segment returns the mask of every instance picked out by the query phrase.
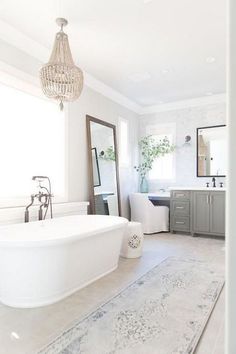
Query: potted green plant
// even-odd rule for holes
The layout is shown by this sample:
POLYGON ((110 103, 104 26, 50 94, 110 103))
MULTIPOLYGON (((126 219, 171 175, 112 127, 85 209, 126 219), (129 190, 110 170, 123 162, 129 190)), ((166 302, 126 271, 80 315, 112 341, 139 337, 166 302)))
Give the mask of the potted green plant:
POLYGON ((157 142, 150 134, 149 136, 143 137, 139 142, 141 162, 138 166, 134 166, 135 170, 139 172, 141 181, 140 182, 140 192, 144 193, 148 193, 148 183, 146 177, 148 173, 152 168, 154 160, 159 157, 174 151, 175 147, 174 145, 170 143, 169 138, 165 137, 157 142))

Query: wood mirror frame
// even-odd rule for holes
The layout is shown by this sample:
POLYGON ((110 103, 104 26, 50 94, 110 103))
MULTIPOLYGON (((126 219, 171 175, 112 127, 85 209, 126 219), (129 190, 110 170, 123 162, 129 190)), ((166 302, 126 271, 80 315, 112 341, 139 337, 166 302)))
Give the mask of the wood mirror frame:
POLYGON ((93 172, 92 151, 93 145, 92 147, 91 130, 91 122, 92 122, 111 128, 113 132, 115 156, 115 161, 116 165, 115 169, 116 173, 116 184, 117 192, 118 212, 120 217, 121 215, 120 190, 119 173, 119 167, 118 154, 117 145, 116 126, 112 124, 86 114, 87 139, 88 153, 88 163, 89 183, 90 205, 90 213, 92 214, 96 214, 95 204, 93 176, 93 172))

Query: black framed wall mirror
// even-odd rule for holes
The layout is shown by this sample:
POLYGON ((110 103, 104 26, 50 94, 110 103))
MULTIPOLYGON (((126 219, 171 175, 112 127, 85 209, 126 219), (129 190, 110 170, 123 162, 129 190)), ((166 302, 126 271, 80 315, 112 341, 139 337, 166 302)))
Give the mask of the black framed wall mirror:
POLYGON ((197 128, 197 177, 226 177, 227 152, 227 148, 226 125, 219 125, 217 126, 211 126, 207 127, 197 128))
POLYGON ((92 214, 120 216, 121 214, 119 181, 117 143, 116 127, 109 123, 87 115, 86 118, 87 128, 88 150, 89 170, 90 208, 92 214))

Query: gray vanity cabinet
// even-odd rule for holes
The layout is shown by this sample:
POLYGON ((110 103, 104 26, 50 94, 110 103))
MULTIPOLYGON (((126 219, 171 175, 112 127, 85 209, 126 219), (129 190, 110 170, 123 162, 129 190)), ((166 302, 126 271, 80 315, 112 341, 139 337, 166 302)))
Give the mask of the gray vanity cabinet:
POLYGON ((216 234, 225 234, 225 193, 223 192, 212 192, 214 193, 210 193, 210 232, 216 234))
POLYGON ((188 232, 192 234, 204 234, 218 236, 225 236, 225 191, 213 191, 194 190, 190 191, 171 191, 171 210, 170 214, 171 232, 188 232))
POLYGON ((217 192, 193 191, 193 233, 202 233, 216 235, 220 236, 225 234, 225 192, 217 192))
POLYGON ((189 232, 191 231, 191 223, 190 212, 191 202, 190 204, 191 197, 191 193, 192 192, 183 190, 179 191, 176 190, 171 192, 170 214, 170 228, 172 232, 178 231, 189 232))
POLYGON ((210 197, 208 192, 196 191, 198 192, 193 192, 193 231, 197 233, 197 232, 201 232, 206 233, 210 232, 210 205, 209 203, 210 197))

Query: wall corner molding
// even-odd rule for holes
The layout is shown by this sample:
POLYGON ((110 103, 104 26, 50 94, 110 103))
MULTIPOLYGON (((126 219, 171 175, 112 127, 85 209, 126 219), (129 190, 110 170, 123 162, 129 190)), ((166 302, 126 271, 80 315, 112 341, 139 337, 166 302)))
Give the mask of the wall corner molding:
MULTIPOLYGON (((24 52, 30 56, 38 60, 42 63, 46 62, 49 58, 50 54, 50 50, 24 34, 19 31, 14 27, 5 22, 0 20, 0 39, 5 42, 14 47, 24 52)), ((97 79, 93 76, 83 70, 84 74, 85 80, 84 84, 88 87, 108 98, 120 105, 132 111, 138 115, 142 107, 116 90, 97 79)), ((2 67, 1 69, 11 75, 15 75, 22 78, 22 74, 17 73, 15 68, 10 69, 6 64, 5 68, 2 67)), ((25 77, 27 81, 35 81, 34 85, 38 77, 30 78, 28 73, 25 73, 25 77)))
MULTIPOLYGON (((140 116, 148 114, 194 107, 218 103, 226 103, 226 95, 225 93, 178 101, 145 107, 138 104, 124 95, 88 73, 84 72, 85 80, 85 85, 93 90, 110 99, 114 102, 130 110, 140 116)), ((14 27, 5 22, 0 20, 0 39, 3 41, 43 63, 47 61, 50 55, 50 50, 36 41, 22 33, 14 27)), ((15 67, 11 71, 9 65, 5 62, 5 69, 1 62, 0 69, 11 75, 14 75, 21 79, 24 79, 35 86, 39 86, 37 82, 38 78, 29 75, 29 73, 23 72, 19 73, 15 67)))
POLYGON ((137 114, 139 114, 142 109, 142 107, 133 101, 117 91, 104 83, 93 76, 86 72, 84 72, 85 81, 85 85, 95 91, 110 99, 116 103, 117 103, 130 110, 137 114))
POLYGON ((171 102, 169 103, 150 106, 145 107, 141 108, 140 112, 139 113, 140 117, 143 115, 151 114, 168 111, 175 110, 179 110, 189 108, 197 107, 214 104, 221 103, 226 103, 227 99, 226 93, 221 93, 223 94, 217 94, 210 96, 206 96, 178 101, 171 102))

